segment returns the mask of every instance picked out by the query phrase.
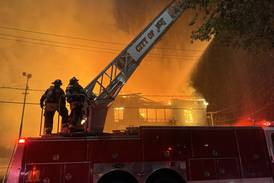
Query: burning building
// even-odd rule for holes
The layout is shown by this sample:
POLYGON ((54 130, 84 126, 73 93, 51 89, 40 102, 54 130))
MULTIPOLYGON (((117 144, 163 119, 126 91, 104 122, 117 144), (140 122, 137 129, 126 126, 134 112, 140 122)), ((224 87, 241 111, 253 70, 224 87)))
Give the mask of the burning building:
POLYGON ((124 131, 127 127, 150 126, 155 126, 153 125, 162 126, 202 126, 207 125, 206 111, 207 107, 207 103, 204 99, 191 97, 191 98, 180 97, 163 101, 155 101, 145 97, 140 94, 132 94, 128 95, 124 95, 118 96, 116 100, 108 111, 108 115, 106 121, 105 131, 110 132, 114 130, 119 130, 124 131))

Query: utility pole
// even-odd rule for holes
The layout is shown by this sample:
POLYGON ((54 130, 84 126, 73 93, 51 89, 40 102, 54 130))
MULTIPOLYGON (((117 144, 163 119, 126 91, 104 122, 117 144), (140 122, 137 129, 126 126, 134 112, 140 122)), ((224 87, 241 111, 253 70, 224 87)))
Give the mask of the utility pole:
POLYGON ((21 138, 23 125, 24 117, 25 107, 27 95, 27 92, 29 88, 28 84, 29 82, 29 80, 32 76, 32 74, 24 72, 22 74, 25 78, 26 76, 26 84, 25 89, 23 94, 24 94, 23 108, 22 110, 21 121, 19 131, 19 138, 21 138))

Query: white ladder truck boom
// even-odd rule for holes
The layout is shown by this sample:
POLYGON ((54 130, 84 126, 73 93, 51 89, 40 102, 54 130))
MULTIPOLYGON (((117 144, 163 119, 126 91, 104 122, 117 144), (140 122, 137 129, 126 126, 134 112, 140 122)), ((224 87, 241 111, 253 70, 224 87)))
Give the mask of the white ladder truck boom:
POLYGON ((90 100, 92 104, 88 106, 87 125, 87 131, 93 133, 99 134, 103 132, 106 117, 108 108, 112 102, 118 94, 124 85, 136 69, 143 59, 148 52, 168 29, 180 16, 186 8, 187 5, 186 0, 174 0, 160 14, 115 58, 98 76, 87 85, 85 89, 90 100))

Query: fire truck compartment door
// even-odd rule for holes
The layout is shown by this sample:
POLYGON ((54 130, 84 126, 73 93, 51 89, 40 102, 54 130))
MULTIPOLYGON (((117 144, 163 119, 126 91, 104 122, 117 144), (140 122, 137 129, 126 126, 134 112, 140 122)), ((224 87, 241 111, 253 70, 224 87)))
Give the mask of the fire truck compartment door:
POLYGON ((30 182, 34 182, 53 183, 62 183, 62 172, 63 166, 59 164, 27 164, 26 167, 26 173, 24 179, 24 183, 30 182))
POLYGON ((65 164, 64 167, 63 182, 66 183, 86 183, 90 182, 89 163, 76 163, 72 164, 65 164))

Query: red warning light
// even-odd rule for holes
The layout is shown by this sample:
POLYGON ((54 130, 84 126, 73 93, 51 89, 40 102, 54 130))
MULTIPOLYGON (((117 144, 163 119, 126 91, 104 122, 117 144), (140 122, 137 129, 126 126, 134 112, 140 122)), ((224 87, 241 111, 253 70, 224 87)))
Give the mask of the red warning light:
POLYGON ((26 140, 24 138, 20 138, 18 141, 19 144, 25 144, 26 140))
POLYGON ((271 122, 267 121, 265 121, 264 123, 263 121, 263 126, 267 127, 271 126, 271 122))
POLYGON ((261 121, 256 122, 256 126, 263 127, 273 127, 274 125, 274 121, 261 120, 261 121))
POLYGON ((172 147, 168 147, 168 151, 172 151, 174 149, 172 147))

